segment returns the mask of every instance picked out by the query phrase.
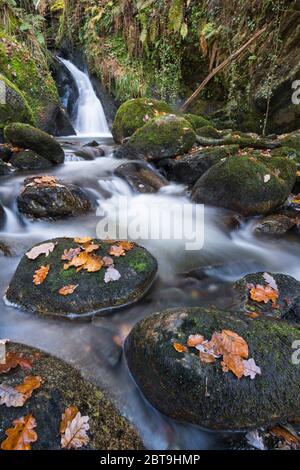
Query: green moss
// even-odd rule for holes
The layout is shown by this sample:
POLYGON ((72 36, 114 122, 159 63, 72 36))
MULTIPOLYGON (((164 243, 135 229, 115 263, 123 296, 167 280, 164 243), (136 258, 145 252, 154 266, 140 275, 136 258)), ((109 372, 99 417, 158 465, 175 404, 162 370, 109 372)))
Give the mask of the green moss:
POLYGON ((1 74, 0 75, 0 81, 4 82, 5 85, 6 101, 5 105, 0 103, 0 129, 4 128, 8 124, 16 121, 28 123, 33 123, 33 116, 31 112, 30 108, 24 95, 18 88, 18 87, 1 74))
POLYGON ((210 121, 207 119, 201 116, 193 114, 183 114, 183 116, 193 127, 195 131, 200 128, 201 128, 212 125, 210 121))
POLYGON ((147 121, 164 113, 168 113, 172 112, 172 108, 166 103, 154 99, 138 98, 139 99, 130 100, 121 105, 114 120, 112 131, 114 138, 117 143, 121 143, 123 139, 131 136, 135 131, 143 126, 147 121))

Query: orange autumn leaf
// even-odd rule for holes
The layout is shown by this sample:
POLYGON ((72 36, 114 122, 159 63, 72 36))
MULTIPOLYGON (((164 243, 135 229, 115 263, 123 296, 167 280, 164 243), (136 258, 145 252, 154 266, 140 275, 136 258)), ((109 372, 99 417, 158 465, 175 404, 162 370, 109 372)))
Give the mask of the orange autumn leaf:
POLYGON ((89 257, 89 254, 85 252, 81 252, 70 260, 69 263, 65 263, 64 265, 64 269, 66 270, 70 268, 71 266, 78 267, 83 266, 87 261, 89 257))
POLYGON ((72 294, 78 286, 78 284, 76 285, 69 285, 65 286, 60 289, 59 290, 59 294, 63 296, 66 296, 72 294))
POLYGON ((38 177, 33 179, 34 183, 38 185, 43 185, 56 186, 57 184, 57 179, 53 176, 49 176, 45 175, 47 176, 38 177))
POLYGON ((26 396, 26 399, 30 398, 34 390, 40 388, 43 382, 42 378, 39 376, 28 376, 24 379, 23 383, 15 387, 16 390, 20 393, 26 396))
POLYGON ((35 418, 31 414, 20 418, 13 421, 13 427, 6 430, 5 433, 8 437, 2 442, 1 447, 2 450, 31 450, 31 443, 36 442, 38 438, 37 434, 34 430, 37 424, 35 418))
POLYGON ((270 285, 263 286, 261 285, 256 285, 255 287, 251 288, 250 293, 250 298, 255 301, 261 303, 261 302, 268 303, 270 300, 275 306, 279 295, 278 290, 273 289, 270 285))
POLYGON ((222 330, 222 333, 214 333, 212 337, 211 342, 217 354, 223 354, 221 355, 227 354, 234 355, 238 356, 242 358, 248 358, 249 352, 248 346, 245 340, 237 334, 229 330, 222 330))
POLYGON ((294 435, 286 429, 281 426, 276 426, 270 430, 271 433, 277 437, 284 440, 288 445, 294 445, 299 446, 300 444, 300 439, 299 437, 294 435))
POLYGON ((83 244, 82 245, 90 243, 92 240, 92 238, 90 237, 76 237, 75 239, 74 237, 74 242, 79 244, 83 244))
POLYGON ((109 255, 115 256, 116 257, 125 256, 125 251, 122 246, 114 245, 110 247, 109 251, 109 255))
POLYGON ((5 405, 8 407, 20 407, 24 405, 26 401, 30 398, 34 390, 40 387, 42 383, 41 377, 37 376, 29 376, 24 379, 23 383, 14 387, 9 386, 5 384, 0 384, 0 405, 5 405))
POLYGON ((101 257, 99 256, 89 256, 89 257, 83 268, 84 269, 89 272, 96 272, 100 270, 103 266, 104 264, 101 257))
POLYGON ((178 343, 174 342, 176 343, 173 343, 173 346, 176 351, 180 353, 183 353, 188 351, 188 349, 185 345, 178 343))
POLYGON ((223 360, 221 363, 223 371, 226 372, 230 371, 234 373, 239 379, 244 375, 245 369, 244 365, 243 360, 240 356, 232 354, 224 354, 223 356, 223 360))
POLYGON ((207 364, 216 362, 216 358, 213 355, 206 352, 199 351, 199 357, 202 363, 207 363, 207 364))
POLYGON ((35 272, 33 278, 33 282, 35 285, 39 285, 43 283, 46 278, 48 274, 50 269, 50 265, 45 265, 47 266, 42 266, 37 270, 35 272))
POLYGON ((64 433, 61 434, 61 447, 65 449, 77 449, 82 447, 88 444, 89 440, 89 436, 88 436, 87 432, 90 428, 88 421, 89 421, 89 416, 82 416, 80 412, 78 411, 74 418, 70 422, 69 420, 65 429, 64 433))
POLYGON ((7 352, 6 355, 4 364, 0 364, 0 374, 9 372, 10 370, 19 366, 23 369, 31 369, 32 367, 33 360, 31 358, 27 358, 25 357, 21 354, 13 352, 7 352))
POLYGON ((64 414, 63 412, 62 417, 60 425, 60 433, 63 434, 65 433, 66 429, 70 423, 75 417, 77 414, 79 410, 78 410, 77 406, 71 406, 67 408, 66 408, 64 414))
POLYGON ((120 241, 116 244, 119 246, 123 248, 123 250, 128 251, 132 250, 134 248, 135 244, 131 242, 125 241, 120 241))
POLYGON ((188 347, 196 347, 198 345, 203 343, 205 339, 202 335, 190 335, 187 342, 188 347))
POLYGON ((85 248, 84 246, 84 251, 87 253, 92 253, 90 252, 97 251, 100 247, 100 246, 96 244, 88 244, 85 248))
POLYGON ((255 319, 261 316, 261 314, 257 312, 246 312, 245 315, 250 318, 253 319, 255 319))

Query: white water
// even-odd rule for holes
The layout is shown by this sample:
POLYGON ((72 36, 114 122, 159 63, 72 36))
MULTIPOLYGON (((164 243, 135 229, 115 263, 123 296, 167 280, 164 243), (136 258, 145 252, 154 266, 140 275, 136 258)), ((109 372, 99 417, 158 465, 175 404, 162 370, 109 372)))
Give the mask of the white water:
POLYGON ((76 67, 73 63, 68 60, 59 57, 58 59, 62 62, 72 75, 76 83, 78 89, 79 95, 76 105, 76 118, 73 123, 77 136, 81 137, 85 137, 89 136, 94 137, 110 137, 111 135, 103 108, 103 107, 94 90, 87 72, 83 72, 76 67))

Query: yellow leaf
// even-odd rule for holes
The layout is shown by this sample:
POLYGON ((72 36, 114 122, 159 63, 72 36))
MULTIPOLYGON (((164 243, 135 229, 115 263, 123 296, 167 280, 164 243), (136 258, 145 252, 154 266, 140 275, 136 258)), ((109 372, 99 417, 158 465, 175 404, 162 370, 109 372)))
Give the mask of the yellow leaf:
POLYGON ((35 285, 39 285, 43 283, 47 276, 50 269, 50 265, 46 265, 48 266, 42 266, 37 270, 35 272, 33 278, 33 282, 35 285))

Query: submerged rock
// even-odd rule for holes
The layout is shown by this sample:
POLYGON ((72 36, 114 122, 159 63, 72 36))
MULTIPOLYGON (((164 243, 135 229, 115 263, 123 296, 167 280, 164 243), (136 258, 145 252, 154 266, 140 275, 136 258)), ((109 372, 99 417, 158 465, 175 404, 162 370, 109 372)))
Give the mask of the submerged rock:
POLYGON ((19 195, 17 199, 17 203, 19 211, 29 216, 37 218, 51 218, 75 216, 88 212, 91 207, 90 201, 86 193, 80 187, 73 184, 67 184, 56 180, 55 184, 48 183, 46 179, 44 183, 42 177, 27 178, 24 182, 24 187, 19 195))
POLYGON ((164 170, 169 180, 172 180, 189 185, 195 184, 200 177, 212 166, 219 162, 224 158, 237 154, 239 147, 237 146, 224 146, 222 147, 215 147, 202 149, 194 153, 182 156, 175 159, 164 159, 159 162, 159 167, 164 170))
POLYGON ((126 163, 122 165, 117 168, 114 173, 121 178, 126 180, 132 189, 140 193, 155 193, 163 187, 168 185, 168 181, 159 174, 153 170, 143 162, 139 162, 135 163, 126 163))
POLYGON ((214 430, 237 430, 272 425, 281 421, 294 418, 299 415, 300 400, 299 391, 300 367, 291 363, 292 342, 299 339, 299 330, 285 322, 266 318, 252 319, 223 311, 213 309, 193 308, 169 310, 148 317, 137 324, 126 339, 125 348, 128 365, 134 379, 144 395, 154 407, 174 419, 214 430), (214 332, 220 332, 225 329, 233 331, 242 337, 249 345, 249 355, 261 369, 261 375, 257 375, 253 381, 248 377, 238 378, 230 372, 223 372, 220 359, 210 365, 200 361, 198 350, 190 347, 186 353, 178 353, 173 346, 174 341, 185 345, 190 334, 200 334, 209 340, 214 332))
POLYGON ((266 217, 261 220, 256 224, 254 229, 254 233, 260 235, 279 235, 277 236, 283 235, 295 226, 297 222, 295 218, 285 216, 284 214, 274 214, 266 217))
POLYGON ((116 269, 120 275, 120 279, 110 282, 105 282, 106 269, 104 266, 96 272, 89 272, 85 269, 77 270, 75 266, 64 269, 64 265, 69 262, 60 259, 70 249, 79 249, 81 245, 70 238, 58 238, 44 243, 55 243, 55 248, 48 256, 40 255, 37 259, 33 260, 24 255, 10 284, 7 294, 7 299, 25 309, 44 315, 71 317, 74 315, 93 314, 110 311, 138 301, 149 289, 155 277, 157 269, 157 263, 154 257, 145 249, 136 245, 123 256, 116 257, 108 254, 114 242, 108 243, 101 240, 93 240, 98 247, 91 255, 97 261, 101 263, 103 257, 110 256, 113 260, 116 269), (39 285, 33 284, 33 274, 42 266, 50 266, 46 280, 39 285), (60 289, 68 285, 77 286, 72 294, 64 296, 59 294, 60 289))
POLYGON ((118 110, 112 128, 112 133, 114 138, 117 143, 121 143, 124 139, 129 137, 138 129, 144 126, 146 122, 160 115, 158 114, 172 113, 172 108, 167 103, 153 99, 143 98, 138 98, 136 99, 129 100, 122 104, 118 110))
POLYGON ((19 367, 1 375, 1 383, 11 387, 15 387, 23 382, 26 376, 38 376, 42 378, 43 382, 40 388, 34 391, 29 400, 20 408, 1 406, 0 421, 0 440, 1 444, 6 438, 5 431, 13 426, 13 421, 29 414, 33 415, 37 424, 35 430, 38 436, 37 441, 31 444, 32 450, 61 450, 60 422, 65 409, 71 406, 76 406, 80 412, 82 416, 88 416, 88 423, 90 428, 87 432, 89 441, 87 445, 79 449, 102 450, 142 449, 143 445, 135 429, 123 418, 101 390, 82 377, 78 371, 66 363, 39 350, 24 345, 9 343, 7 347, 7 352, 21 354, 26 358, 32 359, 32 369, 23 370, 19 367))
POLYGON ((208 204, 233 210, 247 216, 267 213, 284 203, 292 190, 296 180, 296 166, 291 160, 284 158, 255 157, 251 156, 233 156, 213 166, 198 180, 193 189, 192 197, 195 202, 208 204))
POLYGON ((233 311, 238 312, 249 313, 254 312, 264 316, 279 318, 300 324, 300 282, 290 276, 282 274, 270 274, 275 281, 278 289, 278 298, 275 303, 268 301, 267 303, 261 302, 257 302, 251 299, 250 294, 251 285, 255 286, 259 285, 264 286, 268 285, 262 272, 247 275, 233 285, 233 311))
POLYGON ((129 140, 127 145, 133 151, 134 155, 138 155, 143 158, 150 160, 157 160, 184 154, 190 150, 196 141, 196 135, 190 123, 183 118, 172 115, 167 115, 153 120, 146 124, 135 132, 129 140))
POLYGON ((54 163, 64 163, 64 153, 62 148, 58 142, 50 135, 38 129, 26 124, 18 123, 14 123, 7 126, 4 130, 4 134, 6 141, 17 147, 21 148, 30 149, 46 159, 54 163))
POLYGON ((10 163, 16 168, 23 170, 41 170, 48 169, 53 167, 53 163, 47 159, 39 155, 35 152, 31 150, 22 150, 19 152, 14 153, 10 159, 10 163))

